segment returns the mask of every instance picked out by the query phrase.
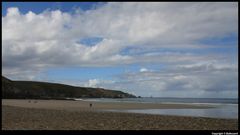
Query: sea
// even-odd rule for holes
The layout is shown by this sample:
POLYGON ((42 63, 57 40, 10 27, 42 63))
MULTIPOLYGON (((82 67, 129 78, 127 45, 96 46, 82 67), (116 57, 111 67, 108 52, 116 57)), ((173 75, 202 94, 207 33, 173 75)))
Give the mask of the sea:
POLYGON ((83 99, 79 99, 82 100, 87 101, 108 102, 119 102, 140 103, 158 103, 179 104, 190 104, 209 105, 214 106, 214 108, 202 109, 151 109, 121 110, 108 110, 106 111, 121 112, 126 112, 139 113, 150 114, 171 115, 183 116, 202 117, 214 118, 233 119, 238 119, 238 100, 236 97, 235 99, 231 98, 176 98, 156 97, 143 97, 141 98, 121 98, 117 99, 105 98, 99 98, 83 99))

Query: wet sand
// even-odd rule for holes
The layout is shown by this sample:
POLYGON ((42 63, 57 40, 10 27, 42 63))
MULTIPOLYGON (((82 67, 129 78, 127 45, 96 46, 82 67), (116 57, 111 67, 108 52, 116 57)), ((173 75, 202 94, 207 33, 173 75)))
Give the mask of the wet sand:
POLYGON ((128 113, 108 112, 98 111, 96 110, 109 109, 138 109, 169 108, 208 107, 210 106, 171 104, 149 104, 127 103, 108 103, 92 102, 94 107, 90 108, 89 106, 89 102, 81 101, 52 100, 31 100, 31 102, 28 100, 2 100, 2 129, 5 130, 48 130, 238 130, 238 119, 220 119, 212 118, 192 117, 178 116, 156 115, 144 114, 128 113))
POLYGON ((23 100, 7 99, 3 99, 2 101, 2 105, 6 105, 19 107, 32 108, 38 108, 67 110, 71 111, 91 109, 91 110, 95 109, 96 110, 101 110, 116 109, 120 110, 125 109, 182 109, 186 108, 193 109, 203 109, 215 107, 213 106, 201 104, 168 104, 148 103, 138 103, 110 102, 96 102, 82 101, 62 100, 23 100), (92 103, 92 107, 89 106, 90 103, 92 103))

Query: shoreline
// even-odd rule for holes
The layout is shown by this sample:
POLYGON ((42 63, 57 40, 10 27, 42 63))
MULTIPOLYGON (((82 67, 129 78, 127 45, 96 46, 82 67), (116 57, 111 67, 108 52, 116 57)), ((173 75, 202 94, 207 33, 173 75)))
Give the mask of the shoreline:
POLYGON ((7 105, 19 107, 31 108, 35 108, 56 109, 64 109, 76 111, 77 110, 85 109, 108 110, 126 110, 147 109, 203 109, 216 108, 216 105, 197 104, 193 104, 175 103, 177 104, 171 103, 140 103, 120 102, 106 102, 88 101, 76 100, 78 101, 68 100, 40 100, 20 99, 2 99, 2 105, 7 105), (90 109, 89 104, 92 103, 92 107, 90 109))
POLYGON ((209 118, 233 119, 238 119, 237 110, 235 109, 236 105, 232 106, 226 105, 199 104, 171 103, 145 103, 139 102, 141 103, 125 102, 102 102, 96 101, 92 102, 80 100, 76 101, 72 100, 42 100, 10 99, 2 99, 2 105, 17 107, 29 108, 44 109, 56 110, 73 111, 71 112, 78 111, 89 110, 93 111, 110 112, 133 113, 142 114, 159 115, 182 116, 198 117, 209 118), (90 106, 91 103, 91 108, 90 106))
POLYGON ((123 112, 127 113, 148 114, 160 115, 181 116, 200 117, 209 118, 213 118, 234 119, 238 119, 238 115, 236 113, 235 107, 229 106, 202 104, 168 103, 146 103, 138 102, 140 103, 132 102, 108 102, 94 101, 92 102, 81 100, 76 101, 72 100, 43 100, 9 99, 2 99, 2 105, 3 105, 28 108, 45 109, 57 110, 74 111, 90 110, 106 112, 123 112), (230 111, 232 108, 234 111, 230 111), (91 108, 90 106, 91 103, 91 108))
POLYGON ((83 110, 74 111, 70 111, 54 109, 31 108, 17 107, 2 105, 2 130, 238 130, 238 119, 231 119, 209 118, 198 117, 182 116, 158 115, 149 114, 145 114, 113 112, 105 112, 87 109, 83 110))

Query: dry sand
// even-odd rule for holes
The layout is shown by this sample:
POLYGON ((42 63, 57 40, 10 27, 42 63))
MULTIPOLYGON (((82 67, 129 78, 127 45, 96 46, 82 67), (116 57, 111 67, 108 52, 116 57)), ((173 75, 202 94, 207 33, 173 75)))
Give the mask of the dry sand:
POLYGON ((177 104, 150 104, 128 103, 107 103, 93 102, 93 108, 89 109, 89 102, 79 101, 53 100, 32 100, 29 104, 28 100, 2 100, 2 129, 5 130, 19 129, 22 130, 29 129, 62 130, 187 130, 238 130, 238 119, 223 119, 209 118, 193 117, 175 116, 157 115, 129 113, 105 112, 99 111, 95 111, 101 109, 142 109, 177 108, 193 108, 210 107, 208 106, 191 105, 177 104))

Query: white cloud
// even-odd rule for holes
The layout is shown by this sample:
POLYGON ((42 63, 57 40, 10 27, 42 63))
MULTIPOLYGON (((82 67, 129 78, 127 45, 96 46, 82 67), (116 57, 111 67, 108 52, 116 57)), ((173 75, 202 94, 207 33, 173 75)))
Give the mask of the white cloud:
POLYGON ((224 66, 217 63, 211 65, 211 68, 207 69, 210 66, 207 63, 200 66, 196 64, 194 65, 188 65, 184 68, 180 68, 180 66, 175 67, 175 65, 166 68, 159 71, 144 72, 144 74, 140 72, 131 73, 127 73, 121 76, 120 80, 126 80, 115 84, 119 87, 126 88, 136 88, 134 89, 130 89, 136 93, 141 93, 141 90, 145 92, 142 96, 149 92, 156 96, 165 96, 188 97, 229 97, 227 98, 233 97, 237 97, 238 89, 238 74, 237 76, 238 69, 235 65, 229 66, 224 66))
POLYGON ((14 16, 12 17, 16 16, 19 16, 20 14, 19 13, 19 9, 15 7, 16 8, 9 8, 8 7, 7 12, 10 17, 14 16))
POLYGON ((116 82, 112 80, 108 80, 96 79, 90 79, 86 82, 85 82, 84 86, 87 87, 96 87, 94 88, 100 87, 104 87, 106 85, 110 85, 115 83, 116 82))
MULTIPOLYGON (((141 77, 147 80, 135 81, 135 75, 128 76, 127 80, 133 79, 134 83, 114 86, 109 83, 103 82, 97 79, 93 79, 86 83, 88 86, 107 85, 113 87, 135 89, 142 89, 143 92, 148 87, 154 91, 170 89, 191 89, 199 88, 198 95, 205 94, 212 89, 217 89, 219 83, 221 84, 226 81, 229 85, 221 86, 225 89, 236 88, 234 79, 238 79, 234 73, 232 66, 237 67, 237 56, 228 55, 224 55, 220 52, 202 54, 193 52, 192 49, 197 49, 201 50, 208 49, 213 46, 201 44, 199 41, 211 38, 222 38, 233 34, 238 35, 238 3, 234 2, 203 2, 199 3, 191 2, 182 3, 174 2, 169 3, 165 2, 157 3, 156 2, 148 3, 136 2, 118 3, 114 2, 99 6, 91 10, 75 12, 74 14, 66 13, 59 10, 51 11, 47 10, 37 14, 31 11, 23 15, 17 7, 8 8, 6 16, 2 16, 2 61, 3 75, 15 78, 34 79, 50 67, 97 67, 101 66, 104 67, 133 64, 141 64, 144 68, 144 64, 163 64, 178 68, 172 68, 173 73, 167 70, 160 74, 152 72, 145 68, 140 69, 141 77), (93 46, 89 46, 79 43, 78 41, 88 37, 102 37, 102 41, 93 46), (125 48, 133 48, 127 53, 123 53, 125 48), (218 63, 204 63, 204 61, 218 61, 218 63), (176 49, 173 51, 164 51, 164 49, 176 49), (188 70, 193 75, 186 75, 188 70), (175 51, 182 49, 186 52, 175 51), (231 65, 228 61, 232 61, 231 65), (225 75, 224 77, 221 72, 225 75)), ((234 46, 225 45, 222 47, 233 47, 237 49, 238 45, 234 46)), ((219 48, 217 44, 213 48, 219 48)))
POLYGON ((98 84, 101 82, 97 79, 90 79, 89 82, 84 86, 89 87, 98 87, 98 84))
POLYGON ((145 72, 149 70, 145 68, 141 68, 140 71, 141 72, 145 72))
MULTIPOLYGON (((122 49, 129 46, 141 46, 145 49, 150 47, 153 49, 171 47, 201 48, 201 45, 195 45, 194 42, 204 38, 224 36, 237 31, 237 3, 143 3, 109 3, 94 10, 90 10, 76 14, 64 13, 58 10, 54 11, 46 11, 40 14, 36 14, 30 11, 25 14, 21 14, 17 8, 9 8, 6 16, 2 17, 3 39, 3 58, 18 54, 22 56, 31 48, 33 52, 32 57, 26 57, 25 60, 41 57, 46 54, 59 55, 59 52, 66 59, 70 59, 69 63, 65 61, 64 64, 74 64, 79 66, 84 65, 97 65, 103 63, 100 61, 105 60, 104 65, 112 65, 119 62, 119 61, 129 63, 130 56, 123 56, 119 54, 122 49), (86 37, 93 37, 99 36, 105 39, 95 46, 88 47, 75 42, 86 37)), ((52 60, 44 62, 53 65, 59 62, 58 57, 49 56, 52 60)))

